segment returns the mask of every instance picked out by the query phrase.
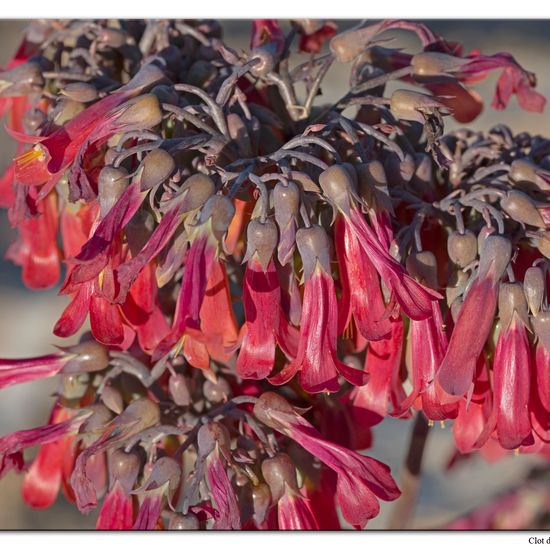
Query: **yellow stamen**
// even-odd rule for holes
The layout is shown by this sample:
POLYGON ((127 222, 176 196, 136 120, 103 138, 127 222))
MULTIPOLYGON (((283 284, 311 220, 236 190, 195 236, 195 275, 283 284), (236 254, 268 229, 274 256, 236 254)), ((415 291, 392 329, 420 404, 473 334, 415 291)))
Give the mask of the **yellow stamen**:
POLYGON ((432 428, 434 425, 434 421, 432 420, 428 420, 428 427, 432 428))
POLYGON ((345 328, 343 334, 343 339, 347 340, 351 340, 354 338, 355 330, 353 320, 351 320, 345 328))
POLYGON ((183 335, 177 343, 175 347, 173 349, 173 353, 172 357, 176 357, 180 354, 184 344, 185 335, 183 335))
POLYGON ((22 154, 15 159, 17 166, 21 167, 31 163, 37 160, 40 162, 46 161, 46 155, 42 147, 38 144, 31 149, 22 154))
POLYGON ((100 290, 102 290, 104 277, 104 270, 103 270, 99 273, 98 278, 98 283, 100 290))
POLYGON ((440 427, 441 429, 445 429, 445 421, 440 421, 440 427))

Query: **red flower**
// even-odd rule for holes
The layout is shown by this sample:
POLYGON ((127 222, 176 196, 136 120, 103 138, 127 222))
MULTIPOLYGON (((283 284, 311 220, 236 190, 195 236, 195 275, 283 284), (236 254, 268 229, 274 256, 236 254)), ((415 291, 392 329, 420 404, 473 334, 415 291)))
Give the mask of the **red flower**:
POLYGON ((299 342, 295 360, 278 374, 270 379, 273 384, 282 384, 289 380, 296 372, 300 370, 300 383, 303 389, 311 393, 339 391, 338 375, 341 375, 353 385, 363 385, 367 379, 365 373, 346 365, 339 360, 336 353, 338 320, 336 293, 334 283, 330 273, 330 261, 328 237, 320 225, 298 230, 296 240, 303 264, 305 282, 299 342))
POLYGON ((496 309, 499 284, 501 278, 506 269, 511 257, 511 243, 506 239, 499 236, 489 236, 481 248, 479 270, 468 291, 457 317, 456 323, 452 332, 448 348, 437 376, 437 380, 443 390, 449 394, 457 396, 466 394, 472 385, 476 363, 482 351, 493 324, 494 316, 496 309))
MULTIPOLYGON (((48 443, 42 444, 38 453, 24 479, 22 489, 23 498, 28 505, 34 508, 46 508, 52 505, 57 498, 61 485, 66 454, 70 454, 71 448, 74 444, 74 435, 66 435, 48 443)), ((48 424, 58 424, 72 418, 75 414, 57 402, 52 409, 48 424)))
POLYGON ((201 427, 197 436, 199 452, 199 460, 206 464, 206 474, 212 497, 213 502, 216 508, 216 519, 214 525, 215 529, 224 530, 237 530, 241 528, 240 512, 236 497, 223 462, 222 457, 227 461, 231 460, 229 450, 230 438, 226 428, 220 424, 212 422, 201 427))
POLYGON ((369 520, 378 515, 380 508, 377 498, 390 501, 399 497, 400 493, 390 473, 390 469, 381 462, 322 439, 319 433, 291 407, 284 398, 270 391, 262 395, 254 406, 254 413, 261 422, 292 439, 330 468, 337 474, 336 497, 344 518, 354 526, 363 528, 369 520))
POLYGON ((339 302, 339 334, 343 333, 350 322, 352 315, 356 326, 364 338, 372 342, 381 340, 389 336, 392 329, 392 324, 386 308, 380 287, 379 277, 373 265, 363 250, 358 239, 344 219, 339 217, 335 225, 335 240, 339 266, 342 289, 342 295, 339 302))

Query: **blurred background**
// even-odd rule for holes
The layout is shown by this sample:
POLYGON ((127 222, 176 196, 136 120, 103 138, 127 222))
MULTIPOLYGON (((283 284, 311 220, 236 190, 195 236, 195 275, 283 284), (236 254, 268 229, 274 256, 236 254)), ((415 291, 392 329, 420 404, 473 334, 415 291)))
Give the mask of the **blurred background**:
MULTIPOLYGON (((530 470, 539 463, 538 457, 513 454, 495 463, 489 463, 476 456, 458 465, 449 473, 445 470, 454 448, 449 424, 445 427, 435 425, 431 430, 424 456, 424 470, 413 528, 436 529, 518 486, 530 470)), ((3 259, 8 245, 16 238, 4 211, 0 211, 0 357, 22 357, 52 352, 52 345, 72 343, 52 336, 52 327, 67 303, 65 297, 57 296, 57 289, 38 293, 27 290, 20 282, 20 269, 3 259)), ((539 92, 550 98, 550 21, 447 20, 424 22, 448 40, 463 42, 465 54, 476 47, 487 55, 503 51, 511 52, 520 64, 537 75, 539 92)), ((31 510, 24 505, 20 492, 22 477, 9 473, 0 483, 0 529, 85 529, 94 527, 96 514, 85 517, 60 497, 55 505, 47 510, 31 510)), ((56 383, 54 379, 4 389, 0 395, 0 436, 19 429, 29 428, 45 423, 51 410, 56 383)), ((514 97, 506 111, 495 111, 489 106, 498 72, 476 88, 485 99, 486 109, 471 126, 477 129, 488 129, 499 122, 509 125, 514 132, 525 131, 535 134, 550 134, 550 106, 543 115, 520 111, 514 97)), ((399 480, 412 422, 388 419, 374 429, 374 446, 368 453, 391 466, 395 478, 399 480)), ((4 65, 15 51, 27 22, 19 20, 0 20, 0 66, 4 65)), ((323 89, 323 98, 317 101, 333 102, 343 95, 347 86, 349 65, 334 65, 323 89)), ((235 49, 248 49, 251 21, 224 21, 226 42, 235 49)), ((14 155, 14 145, 2 129, 0 133, 0 172, 14 155)), ((381 502, 382 512, 366 528, 383 529, 387 526, 393 504, 381 502)), ((419 43, 407 34, 396 32, 400 41, 411 52, 419 51, 419 43)), ((353 26, 354 21, 337 21, 340 30, 353 26)), ((536 498, 528 498, 525 506, 542 506, 536 498)), ((447 130, 454 125, 447 122, 447 130)))

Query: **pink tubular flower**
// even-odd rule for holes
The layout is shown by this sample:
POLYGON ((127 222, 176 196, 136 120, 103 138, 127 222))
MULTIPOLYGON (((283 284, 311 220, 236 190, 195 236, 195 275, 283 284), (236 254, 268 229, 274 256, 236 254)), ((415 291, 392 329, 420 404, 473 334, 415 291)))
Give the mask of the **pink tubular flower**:
POLYGON ((305 283, 299 342, 295 361, 269 380, 274 384, 282 384, 289 380, 296 372, 300 370, 300 383, 303 389, 311 393, 339 391, 338 375, 342 375, 347 381, 354 385, 363 385, 367 379, 365 373, 346 365, 339 360, 336 353, 337 335, 337 308, 335 287, 330 272, 330 261, 328 237, 320 225, 298 230, 296 238, 297 245, 303 262, 305 283))
POLYGON ((199 452, 199 460, 206 464, 206 475, 212 496, 212 500, 216 508, 216 519, 214 525, 215 529, 222 530, 232 529, 237 530, 241 528, 240 512, 236 497, 223 462, 222 457, 226 460, 230 460, 229 446, 230 438, 226 428, 218 423, 212 422, 201 427, 197 436, 199 452))
POLYGON ((161 358, 171 351, 176 344, 181 341, 188 327, 200 331, 200 313, 212 267, 217 256, 220 244, 226 233, 235 211, 234 207, 230 199, 221 195, 213 195, 206 203, 202 209, 198 224, 191 235, 191 245, 186 258, 184 271, 171 330, 167 337, 160 343, 153 355, 154 360, 161 358))
POLYGON ((531 360, 526 328, 528 326, 527 305, 522 285, 518 283, 501 284, 499 295, 499 313, 501 325, 493 362, 494 421, 496 425, 496 432, 499 443, 504 449, 513 449, 525 444, 532 443, 531 426, 529 411, 531 368, 531 360))
POLYGON ((274 367, 276 344, 290 357, 296 356, 297 338, 296 329, 288 324, 281 307, 281 291, 278 275, 272 258, 277 242, 277 229, 272 221, 261 222, 254 219, 248 226, 248 249, 245 258, 248 262, 245 273, 242 298, 245 314, 245 321, 241 334, 241 349, 237 359, 237 372, 242 378, 263 379, 270 374, 274 367))
POLYGON ((482 247, 478 272, 469 289, 460 310, 450 339, 448 348, 437 376, 437 381, 443 390, 449 394, 459 396, 466 394, 471 387, 477 360, 481 353, 492 327, 497 303, 498 289, 499 282, 509 263, 512 251, 510 241, 501 236, 488 236, 482 247))
POLYGON ((258 419, 266 425, 292 439, 337 473, 336 498, 345 519, 354 526, 363 528, 369 520, 378 515, 380 508, 377 498, 388 501, 399 498, 400 492, 393 479, 387 466, 376 460, 322 439, 321 435, 289 405, 283 397, 268 391, 262 395, 254 406, 254 413, 258 419))
MULTIPOLYGON (((24 478, 22 489, 23 498, 28 505, 34 508, 46 508, 52 505, 57 498, 61 486, 65 457, 74 443, 74 435, 66 435, 48 443, 42 444, 36 457, 24 478)), ((49 420, 49 424, 58 424, 72 418, 75 414, 56 402, 52 410, 49 420)))
POLYGON ((388 337, 392 329, 391 321, 386 312, 386 306, 383 298, 378 275, 368 256, 364 253, 359 241, 344 219, 340 217, 336 220, 335 232, 336 249, 340 271, 342 290, 342 295, 339 302, 339 333, 343 333, 349 323, 352 316, 356 327, 364 338, 372 342, 388 337))
POLYGON ((107 366, 109 360, 107 352, 104 347, 94 341, 84 341, 76 345, 66 348, 61 352, 33 358, 15 359, 0 359, 0 389, 16 384, 19 384, 54 376, 64 370, 68 373, 79 373, 104 370, 107 366))
POLYGON ((60 256, 57 244, 58 217, 57 196, 52 193, 43 201, 37 205, 36 215, 23 220, 18 224, 19 237, 8 249, 5 257, 22 268, 22 278, 26 287, 33 289, 43 289, 50 288, 56 284, 60 276, 60 256))
POLYGON ((392 404, 393 412, 399 412, 403 409, 402 404, 406 397, 401 378, 401 367, 403 351, 403 320, 399 317, 391 322, 391 332, 389 338, 375 342, 369 344, 365 360, 365 370, 369 377, 368 383, 364 386, 353 390, 352 397, 353 406, 373 412, 382 417, 388 416, 388 403, 392 404))
POLYGON ((0 478, 13 469, 20 471, 26 468, 23 455, 23 451, 29 447, 51 443, 60 439, 68 435, 75 434, 78 429, 83 422, 91 413, 86 413, 81 415, 66 419, 61 422, 54 424, 47 424, 43 426, 31 429, 17 431, 0 438, 0 478))
POLYGON ((379 220, 375 218, 375 227, 380 230, 375 231, 367 222, 355 203, 355 192, 352 178, 344 166, 334 165, 325 170, 319 177, 319 182, 325 194, 332 205, 344 219, 344 222, 357 239, 365 254, 371 262, 406 314, 412 319, 420 320, 429 317, 432 313, 431 302, 439 300, 440 296, 437 292, 426 288, 409 276, 404 269, 389 253, 387 239, 388 235, 384 232, 379 220))

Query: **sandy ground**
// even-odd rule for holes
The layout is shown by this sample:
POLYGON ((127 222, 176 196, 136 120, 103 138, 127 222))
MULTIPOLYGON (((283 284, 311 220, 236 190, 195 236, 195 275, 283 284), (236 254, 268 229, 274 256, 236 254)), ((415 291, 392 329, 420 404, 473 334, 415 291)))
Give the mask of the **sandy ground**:
MULTIPOLYGON (((459 467, 451 475, 445 472, 444 467, 453 449, 450 428, 433 427, 425 454, 425 470, 414 527, 432 529, 488 500, 518 483, 537 458, 512 456, 495 464, 488 464, 479 459, 472 460, 459 467)), ((24 288, 19 280, 19 269, 0 259, 0 357, 18 357, 50 352, 52 344, 62 343, 51 335, 51 327, 65 306, 65 298, 56 296, 56 291, 32 293, 24 288)), ((539 76, 539 90, 550 98, 550 21, 437 21, 430 25, 449 39, 463 41, 466 52, 478 46, 485 54, 508 50, 526 67, 539 76)), ((21 477, 9 475, 0 482, 0 529, 44 529, 91 528, 94 523, 94 515, 84 517, 60 498, 55 506, 45 511, 30 510, 24 506, 20 496, 21 477)), ((22 428, 29 428, 44 422, 53 401, 50 395, 55 389, 55 381, 33 383, 3 390, 0 396, 0 435, 22 428)), ((389 420, 375 430, 375 444, 369 454, 389 464, 398 480, 411 426, 409 422, 389 420)), ((544 134, 549 132, 550 115, 522 113, 514 100, 508 110, 502 113, 487 108, 475 123, 475 128, 488 128, 498 122, 507 123, 513 130, 544 134)), ((0 64, 4 63, 14 51, 23 22, 18 21, 0 21, 0 64)), ((337 66, 331 71, 329 80, 323 91, 327 101, 334 101, 344 93, 349 67, 337 66)), ((247 48, 249 23, 231 21, 225 24, 230 44, 236 48, 247 48)), ((0 215, 0 257, 4 255, 7 246, 14 236, 3 211, 0 215)), ((13 146, 2 136, 0 140, 0 169, 13 156, 13 146)), ((370 523, 369 528, 385 528, 392 505, 383 503, 381 515, 370 523)), ((491 97, 496 77, 477 87, 484 97, 491 97)), ((419 45, 412 39, 406 45, 413 52, 419 45)), ((348 26, 350 22, 342 22, 342 26, 348 26)))

